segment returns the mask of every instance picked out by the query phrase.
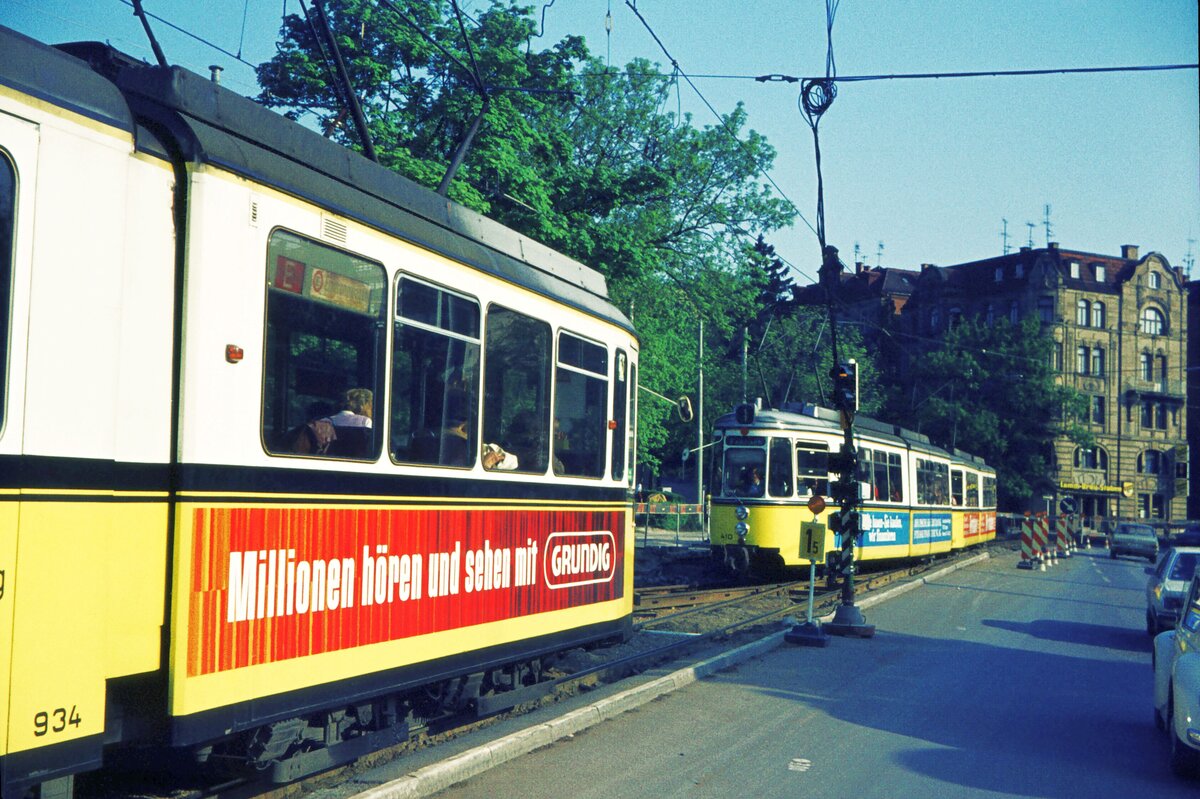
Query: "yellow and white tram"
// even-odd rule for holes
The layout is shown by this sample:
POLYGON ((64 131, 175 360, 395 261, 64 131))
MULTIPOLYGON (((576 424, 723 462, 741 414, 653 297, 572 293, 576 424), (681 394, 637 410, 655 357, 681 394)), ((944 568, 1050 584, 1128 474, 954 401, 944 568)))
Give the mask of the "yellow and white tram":
MULTIPOLYGON (((710 542, 715 554, 736 570, 771 574, 785 568, 810 565, 799 549, 801 523, 815 521, 826 524, 826 558, 840 550, 841 542, 828 525, 828 515, 841 510, 828 499, 837 473, 831 473, 830 459, 841 451, 844 437, 837 412, 808 404, 781 410, 756 410, 750 423, 740 422, 734 413, 720 417, 715 424, 712 452, 710 542), (814 494, 826 498, 829 504, 816 516, 807 507, 814 494)), ((996 473, 980 459, 958 450, 949 452, 932 445, 926 436, 858 415, 853 434, 858 453, 859 514, 860 538, 856 543, 856 560, 886 560, 927 557, 967 547, 995 538, 996 473)))
POLYGON ((424 189, 191 72, 146 66, 96 44, 51 48, 0 27, 0 617, 0 797, 68 794, 73 774, 101 766, 107 745, 165 744, 269 768, 324 745, 320 766, 355 755, 357 742, 399 735, 450 709, 487 706, 492 697, 535 681, 545 655, 628 633, 632 611, 633 543, 630 505, 638 343, 630 323, 608 300, 600 274, 424 189))

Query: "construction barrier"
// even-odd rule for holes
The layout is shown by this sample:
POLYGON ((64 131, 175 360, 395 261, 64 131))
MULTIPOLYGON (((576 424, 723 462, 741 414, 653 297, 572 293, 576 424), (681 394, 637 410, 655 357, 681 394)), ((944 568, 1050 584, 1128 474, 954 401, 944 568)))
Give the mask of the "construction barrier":
POLYGON ((1070 516, 1064 515, 1060 515, 1055 518, 1055 532, 1057 553, 1059 557, 1071 557, 1071 543, 1070 530, 1071 520, 1070 516))
POLYGON ((1035 539, 1038 543, 1042 563, 1051 567, 1055 565, 1055 553, 1050 536, 1048 520, 1045 514, 1040 514, 1035 517, 1035 539))
POLYGON ((1021 558, 1018 564, 1018 568, 1033 569, 1037 562, 1033 531, 1033 520, 1027 516, 1021 522, 1020 538, 1021 546, 1021 558))

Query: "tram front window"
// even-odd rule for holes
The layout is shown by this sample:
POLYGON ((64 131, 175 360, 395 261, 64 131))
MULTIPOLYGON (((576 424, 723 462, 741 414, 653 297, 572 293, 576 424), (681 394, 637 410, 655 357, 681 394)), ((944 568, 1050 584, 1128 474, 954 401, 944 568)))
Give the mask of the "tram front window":
POLYGON ((728 497, 758 498, 765 495, 766 451, 761 438, 758 446, 733 446, 727 441, 724 456, 722 495, 728 497))

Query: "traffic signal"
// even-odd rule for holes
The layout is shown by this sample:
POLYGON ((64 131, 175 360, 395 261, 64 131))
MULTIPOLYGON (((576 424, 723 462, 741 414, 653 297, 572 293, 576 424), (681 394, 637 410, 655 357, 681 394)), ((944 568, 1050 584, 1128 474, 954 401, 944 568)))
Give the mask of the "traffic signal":
POLYGON ((843 428, 848 430, 858 406, 857 397, 857 364, 851 361, 846 363, 840 363, 831 368, 830 373, 833 384, 833 395, 835 408, 840 412, 843 428))
POLYGON ((744 403, 736 406, 734 410, 735 419, 738 424, 744 426, 748 426, 754 424, 755 412, 755 408, 754 404, 744 403))

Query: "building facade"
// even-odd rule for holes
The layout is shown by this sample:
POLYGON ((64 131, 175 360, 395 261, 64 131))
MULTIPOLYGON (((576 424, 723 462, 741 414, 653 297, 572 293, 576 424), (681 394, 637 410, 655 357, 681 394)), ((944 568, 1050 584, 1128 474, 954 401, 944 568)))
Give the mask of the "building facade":
POLYGON ((1052 242, 1045 248, 1028 248, 995 258, 943 267, 924 265, 905 310, 917 334, 935 338, 962 317, 977 316, 990 322, 1003 317, 1015 322, 1035 314, 1055 341, 1054 364, 1062 382, 1089 398, 1087 422, 1097 444, 1082 449, 1065 437, 1054 442, 1053 494, 1035 498, 1030 509, 1038 512, 1068 496, 1094 528, 1114 519, 1143 519, 1160 522, 1188 519, 1187 374, 1187 289, 1182 271, 1156 252, 1140 257, 1136 246, 1124 245, 1120 257, 1065 249, 1052 242))

